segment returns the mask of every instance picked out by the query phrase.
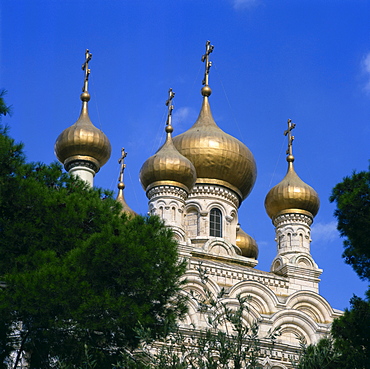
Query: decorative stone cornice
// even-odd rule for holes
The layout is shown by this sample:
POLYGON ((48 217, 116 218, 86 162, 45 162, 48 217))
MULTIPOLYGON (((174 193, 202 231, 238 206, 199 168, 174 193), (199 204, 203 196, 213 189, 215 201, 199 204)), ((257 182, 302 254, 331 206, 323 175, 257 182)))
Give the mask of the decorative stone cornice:
POLYGON ((275 219, 274 217, 273 223, 275 227, 282 226, 293 223, 303 223, 310 227, 313 221, 312 217, 310 217, 304 214, 298 213, 287 213, 279 215, 275 219))
MULTIPOLYGON (((197 259, 195 258, 190 261, 189 266, 189 270, 198 272, 200 259, 202 262, 201 267, 205 269, 207 273, 207 275, 216 278, 222 278, 225 282, 226 285, 232 285, 242 281, 249 281, 258 282, 270 288, 278 288, 287 291, 289 287, 289 282, 287 278, 271 273, 261 271, 251 268, 246 268, 243 266, 238 266, 204 258, 197 259)), ((198 249, 194 254, 194 249, 192 255, 200 253, 198 249)))
POLYGON ((227 201, 237 208, 240 206, 239 198, 235 192, 227 188, 222 186, 206 184, 202 184, 196 183, 191 191, 189 195, 189 200, 196 197, 207 196, 211 195, 227 201))
POLYGON ((315 283, 319 283, 320 281, 319 276, 322 274, 323 270, 321 269, 315 269, 300 267, 295 265, 285 264, 279 269, 273 272, 276 274, 289 278, 304 279, 302 280, 310 281, 315 283))
POLYGON ((96 174, 100 169, 98 165, 91 161, 85 160, 74 160, 68 162, 66 161, 64 165, 67 172, 74 168, 79 167, 84 167, 93 170, 96 174))
POLYGON ((179 187, 167 185, 161 185, 150 189, 147 193, 147 197, 151 200, 152 200, 158 197, 169 196, 176 197, 174 198, 179 198, 183 201, 185 201, 187 197, 187 192, 179 187))

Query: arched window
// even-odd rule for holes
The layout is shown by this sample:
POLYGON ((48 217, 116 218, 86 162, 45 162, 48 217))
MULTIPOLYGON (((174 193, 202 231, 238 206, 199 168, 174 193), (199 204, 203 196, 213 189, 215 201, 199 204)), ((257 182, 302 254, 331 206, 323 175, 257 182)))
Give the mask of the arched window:
POLYGON ((222 215, 220 210, 216 208, 212 208, 210 212, 210 236, 215 237, 222 237, 222 215))
POLYGON ((303 235, 301 232, 299 235, 300 243, 300 247, 303 247, 303 235))

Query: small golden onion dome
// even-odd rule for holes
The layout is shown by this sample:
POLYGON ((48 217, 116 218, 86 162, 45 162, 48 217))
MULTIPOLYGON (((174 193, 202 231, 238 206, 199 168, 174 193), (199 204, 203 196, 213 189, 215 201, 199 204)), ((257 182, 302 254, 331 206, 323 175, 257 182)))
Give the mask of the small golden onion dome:
POLYGON ((288 213, 300 213, 305 214, 313 218, 318 212, 320 203, 318 194, 313 188, 302 181, 296 173, 293 166, 294 156, 290 154, 287 158, 288 164, 288 170, 286 175, 281 182, 270 190, 265 199, 265 208, 268 216, 272 219, 281 214, 288 213))
POLYGON ((259 252, 258 246, 255 240, 241 229, 241 227, 239 226, 236 233, 236 245, 240 248, 242 252, 242 256, 250 258, 257 259, 259 252))
POLYGON ((156 186, 163 185, 171 185, 180 187, 189 193, 196 181, 196 171, 193 164, 185 157, 178 152, 173 143, 171 134, 173 130, 172 126, 168 125, 166 128, 167 136, 166 141, 160 149, 144 163, 140 171, 140 180, 143 187, 146 191, 156 186))
POLYGON ((118 185, 118 194, 116 200, 121 203, 122 207, 122 212, 127 214, 131 216, 137 216, 138 214, 128 206, 125 200, 124 193, 123 189, 124 191, 125 186, 123 182, 119 182, 118 185))
POLYGON ((124 171, 126 167, 124 160, 127 155, 127 153, 123 147, 121 150, 121 156, 118 162, 120 165, 120 171, 118 180, 119 182, 117 186, 118 188, 118 194, 116 200, 121 203, 122 207, 122 212, 125 213, 130 216, 137 216, 138 214, 130 208, 127 204, 125 200, 124 193, 125 186, 124 181, 124 171))
POLYGON ((241 201, 247 197, 254 185, 256 178, 256 166, 254 158, 248 147, 237 139, 221 130, 214 121, 208 99, 208 97, 211 93, 209 86, 202 87, 203 102, 201 110, 198 118, 194 125, 187 131, 173 138, 175 146, 179 152, 187 158, 194 164, 197 175, 197 183, 205 183, 221 185, 231 189, 239 195, 241 201))
POLYGON ((90 100, 90 96, 88 92, 84 92, 81 94, 82 108, 80 116, 76 123, 63 131, 56 140, 55 147, 55 153, 59 161, 64 164, 65 169, 68 171, 71 164, 76 161, 86 161, 92 163, 95 173, 99 171, 100 167, 106 163, 110 157, 111 153, 111 145, 106 135, 99 129, 94 126, 89 118, 88 109, 88 101, 90 100))

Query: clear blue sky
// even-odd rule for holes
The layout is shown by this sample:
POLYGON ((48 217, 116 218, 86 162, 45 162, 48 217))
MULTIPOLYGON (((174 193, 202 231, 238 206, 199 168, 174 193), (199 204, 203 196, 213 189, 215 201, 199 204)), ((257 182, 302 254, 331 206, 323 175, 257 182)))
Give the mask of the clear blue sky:
POLYGON ((116 191, 121 146, 127 150, 125 178, 127 203, 136 211, 144 214, 147 210, 147 199, 137 177, 142 163, 155 152, 164 139, 167 91, 171 86, 176 94, 174 101, 174 135, 187 130, 194 123, 201 105, 200 90, 204 67, 200 60, 207 39, 215 46, 209 84, 213 91, 210 101, 215 120, 222 129, 243 141, 254 154, 258 169, 258 178, 252 193, 241 206, 239 215, 242 228, 257 240, 260 250, 258 269, 268 271, 276 252, 273 226, 264 209, 264 199, 268 191, 284 177, 287 166, 285 159, 286 139, 283 135, 288 117, 296 123, 294 147, 296 171, 304 181, 316 189, 321 199, 321 208, 315 219, 312 234, 312 255, 324 271, 319 291, 335 308, 344 309, 353 293, 362 296, 366 286, 342 260, 342 240, 338 235, 333 215, 334 207, 328 200, 333 186, 354 170, 360 171, 368 169, 370 129, 370 1, 350 0, 171 0, 150 1, 102 0, 3 0, 0 6, 1 28, 0 87, 8 90, 7 102, 13 105, 13 116, 2 120, 11 126, 11 135, 18 141, 24 142, 28 160, 49 163, 55 160, 53 146, 58 134, 77 120, 81 104, 79 97, 83 83, 82 65, 86 47, 93 53, 89 91, 92 97, 89 104, 90 116, 94 124, 105 132, 112 144, 112 157, 95 178, 95 185, 116 191))

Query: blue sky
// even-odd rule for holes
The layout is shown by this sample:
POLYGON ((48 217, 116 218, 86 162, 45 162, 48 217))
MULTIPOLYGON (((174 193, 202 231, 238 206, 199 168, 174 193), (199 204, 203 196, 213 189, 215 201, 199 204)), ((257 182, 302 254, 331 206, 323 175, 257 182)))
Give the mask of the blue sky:
POLYGON ((81 104, 79 97, 83 83, 82 65, 86 47, 92 51, 89 112, 93 123, 105 132, 112 144, 112 157, 95 178, 95 185, 116 191, 121 146, 126 148, 125 197, 130 206, 139 213, 147 213, 147 200, 138 178, 141 165, 163 144, 167 93, 170 86, 176 92, 173 123, 176 135, 190 128, 198 114, 202 100, 200 91, 204 68, 200 60, 208 39, 215 47, 211 60, 210 85, 213 91, 210 101, 214 117, 220 128, 244 142, 254 154, 258 170, 258 177, 253 191, 240 207, 239 216, 243 229, 257 240, 260 250, 258 269, 268 271, 276 252, 273 226, 264 209, 264 199, 270 188, 282 180, 288 167, 285 159, 286 139, 283 135, 288 117, 296 123, 294 144, 295 168, 300 177, 320 194, 321 207, 313 226, 311 251, 316 262, 324 271, 319 291, 335 308, 344 309, 353 293, 362 296, 367 286, 340 258, 343 248, 333 215, 334 207, 328 200, 333 186, 354 171, 367 170, 369 162, 370 120, 370 2, 358 0, 178 0, 174 1, 78 0, 3 0, 0 6, 0 87, 8 90, 7 102, 13 105, 13 116, 2 120, 11 126, 11 135, 18 141, 24 142, 28 160, 49 163, 55 160, 53 145, 60 132, 78 120, 81 104))

